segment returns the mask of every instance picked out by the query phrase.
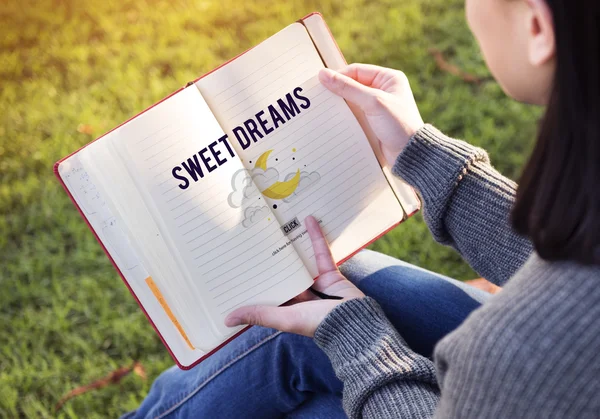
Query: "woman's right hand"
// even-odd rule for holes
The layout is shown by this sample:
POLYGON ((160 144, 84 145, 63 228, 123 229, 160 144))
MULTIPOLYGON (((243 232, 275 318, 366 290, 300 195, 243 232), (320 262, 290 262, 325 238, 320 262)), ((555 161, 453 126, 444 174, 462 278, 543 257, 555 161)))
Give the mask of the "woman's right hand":
POLYGON ((406 145, 411 137, 424 125, 412 93, 407 77, 400 71, 373 65, 361 64, 351 64, 338 71, 323 69, 319 74, 319 79, 324 86, 334 93, 358 106, 366 115, 369 123, 379 140, 386 159, 392 167, 397 157, 406 145))

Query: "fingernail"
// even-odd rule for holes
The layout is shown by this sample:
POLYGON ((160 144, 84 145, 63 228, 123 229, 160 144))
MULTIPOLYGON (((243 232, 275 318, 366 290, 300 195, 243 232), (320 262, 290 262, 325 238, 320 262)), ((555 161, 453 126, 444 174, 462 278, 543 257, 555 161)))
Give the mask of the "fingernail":
POLYGON ((327 68, 325 68, 320 70, 319 75, 319 79, 322 83, 329 84, 333 81, 333 75, 334 71, 327 68))
POLYGON ((238 318, 234 316, 229 316, 225 318, 224 322, 227 327, 233 327, 237 326, 241 324, 241 319, 238 318))

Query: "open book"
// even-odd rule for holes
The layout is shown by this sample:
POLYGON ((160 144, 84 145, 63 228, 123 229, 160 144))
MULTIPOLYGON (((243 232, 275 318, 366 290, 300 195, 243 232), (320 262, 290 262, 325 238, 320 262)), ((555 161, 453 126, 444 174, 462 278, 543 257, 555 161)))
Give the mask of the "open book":
POLYGON ((243 305, 261 304, 280 305, 310 287, 317 273, 312 247, 302 221, 310 214, 319 220, 338 264, 382 235, 420 207, 413 190, 390 174, 363 115, 319 84, 317 73, 325 66, 340 68, 345 62, 320 14, 313 14, 289 26, 262 43, 187 86, 107 134, 57 163, 54 170, 179 366, 184 369, 193 366, 244 329, 226 327, 223 322, 228 313, 243 305))

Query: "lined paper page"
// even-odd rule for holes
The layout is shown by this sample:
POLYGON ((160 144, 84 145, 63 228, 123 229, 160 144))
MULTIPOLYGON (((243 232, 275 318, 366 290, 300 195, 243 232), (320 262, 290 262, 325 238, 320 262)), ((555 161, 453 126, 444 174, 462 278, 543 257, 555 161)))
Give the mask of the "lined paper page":
POLYGON ((317 73, 324 66, 304 26, 299 23, 294 23, 263 42, 236 59, 196 82, 197 86, 223 128, 228 131, 256 113, 254 103, 270 103, 284 95, 317 73))
POLYGON ((287 240, 274 217, 265 204, 264 199, 249 180, 245 169, 224 137, 224 133, 212 115, 197 89, 189 88, 181 92, 177 101, 167 101, 160 105, 160 116, 153 114, 154 108, 122 127, 114 144, 125 152, 131 162, 129 169, 132 176, 138 179, 150 202, 164 226, 163 237, 177 252, 177 256, 189 272, 189 277, 176 279, 195 291, 211 315, 215 328, 224 336, 232 331, 223 325, 223 320, 228 313, 243 304, 281 304, 310 286, 310 278, 293 246, 285 246, 287 240), (250 198, 242 200, 242 195, 250 198))
POLYGON ((227 133, 236 151, 254 178, 266 201, 298 251, 313 276, 317 273, 310 241, 301 223, 309 214, 318 218, 331 245, 335 260, 340 260, 359 248, 402 219, 402 209, 387 182, 364 133, 344 100, 332 94, 319 83, 316 75, 323 65, 304 27, 295 23, 224 67, 200 80, 196 84, 227 133))
MULTIPOLYGON (((85 149, 63 161, 59 166, 59 173, 90 224, 141 303, 168 344, 174 355, 182 365, 189 365, 205 353, 199 350, 190 350, 183 338, 147 286, 145 280, 150 275, 128 236, 123 230, 123 222, 117 214, 112 212, 107 203, 101 187, 94 182, 80 158, 85 156, 91 150, 85 149)), ((99 155, 95 152, 94 166, 99 163, 99 155)), ((102 143, 103 139, 93 144, 102 143)))
MULTIPOLYGON (((398 177, 392 174, 389 164, 381 151, 378 139, 370 126, 363 111, 355 105, 349 103, 349 106, 365 133, 370 142, 375 154, 383 168, 384 174, 389 183, 400 202, 406 215, 410 215, 420 208, 420 202, 416 194, 412 188, 398 177)), ((326 66, 335 70, 345 67, 346 62, 322 16, 318 14, 314 14, 303 20, 305 26, 320 54, 326 66)))
MULTIPOLYGON (((134 181, 123 162, 129 159, 124 159, 114 150, 113 142, 118 139, 118 129, 100 140, 88 145, 79 155, 99 190, 107 197, 106 204, 120 221, 120 226, 129 238, 132 246, 140 257, 150 276, 157 282, 162 295, 167 297, 168 304, 188 336, 208 336, 215 340, 215 333, 208 319, 208 313, 198 301, 193 290, 181 293, 181 287, 177 287, 170 283, 171 278, 184 278, 184 268, 176 262, 174 251, 167 246, 157 220, 145 202, 141 189, 134 181), (193 319, 188 324, 188 319, 193 319)), ((144 288, 151 292, 145 281, 144 288)))

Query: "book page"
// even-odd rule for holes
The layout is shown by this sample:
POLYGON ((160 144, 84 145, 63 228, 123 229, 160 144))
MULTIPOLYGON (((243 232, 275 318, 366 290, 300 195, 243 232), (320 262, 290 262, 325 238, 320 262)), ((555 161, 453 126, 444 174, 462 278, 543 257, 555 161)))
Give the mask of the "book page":
MULTIPOLYGON (((383 172, 400 202, 407 216, 411 215, 420 208, 420 202, 415 192, 411 187, 398 177, 393 174, 384 156, 380 149, 380 146, 375 134, 369 124, 364 113, 357 105, 347 103, 360 124, 368 139, 374 152, 383 168, 383 172)), ((302 20, 309 34, 326 66, 335 70, 339 70, 345 66, 346 62, 333 37, 326 23, 320 14, 316 13, 302 20)))
POLYGON ((183 292, 181 287, 172 282, 172 278, 184 278, 183 268, 176 260, 176 253, 167 245, 158 222, 145 203, 141 190, 136 184, 121 161, 122 160, 112 146, 112 142, 117 135, 118 129, 87 146, 77 154, 99 192, 106 197, 106 205, 118 220, 120 227, 129 239, 130 244, 139 256, 153 283, 145 283, 146 290, 152 294, 159 294, 166 303, 163 311, 170 312, 172 321, 184 340, 189 340, 191 349, 200 348, 195 345, 198 336, 209 336, 211 340, 217 340, 203 304, 199 304, 192 291, 183 292))
POLYGON ((145 282, 150 275, 128 237, 122 228, 122 222, 119 218, 109 207, 100 187, 94 182, 80 159, 81 151, 60 163, 58 169, 60 176, 88 222, 118 268, 128 284, 152 319, 155 326, 169 347, 177 362, 183 366, 188 366, 205 354, 198 349, 190 350, 184 339, 152 293, 145 282))
POLYGON ((191 293, 207 312, 217 337, 223 338, 232 334, 232 330, 222 324, 226 315, 241 305, 261 304, 278 305, 292 298, 310 286, 313 281, 293 247, 286 245, 287 239, 282 232, 278 223, 207 106, 198 90, 192 87, 186 89, 146 112, 118 129, 112 143, 130 175, 137 183, 145 203, 159 226, 161 236, 170 248, 176 250, 173 255, 179 265, 185 268, 182 277, 169 279, 170 285, 177 288, 179 292, 191 293), (282 249, 274 254, 274 248, 282 249))
POLYGON ((386 180, 364 133, 344 100, 332 94, 318 82, 317 75, 323 64, 305 28, 300 24, 293 24, 230 63, 199 80, 196 84, 231 140, 232 146, 242 160, 289 240, 295 247, 312 275, 316 276, 317 272, 310 240, 303 225, 304 218, 310 214, 320 220, 322 228, 331 245, 334 257, 338 262, 366 244, 400 221, 403 216, 402 208, 386 180))

